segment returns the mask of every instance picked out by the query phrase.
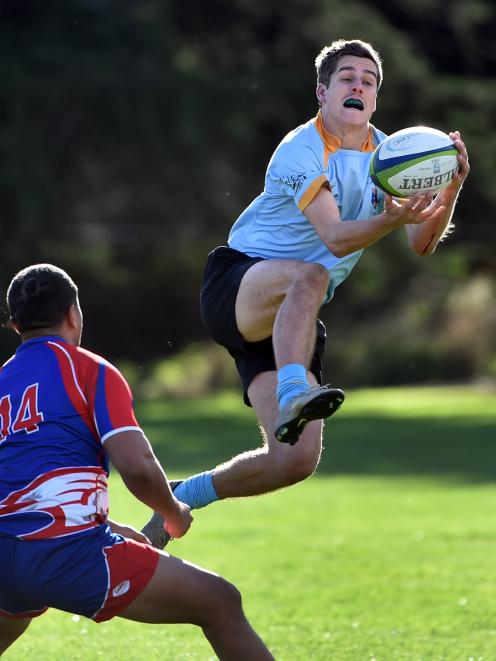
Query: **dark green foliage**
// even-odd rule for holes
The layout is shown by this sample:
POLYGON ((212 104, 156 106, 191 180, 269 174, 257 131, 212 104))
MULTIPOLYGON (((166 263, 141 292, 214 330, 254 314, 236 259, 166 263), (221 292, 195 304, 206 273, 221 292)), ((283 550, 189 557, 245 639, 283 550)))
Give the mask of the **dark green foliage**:
MULTIPOLYGON (((432 260, 415 260, 406 250, 400 234, 371 249, 329 311, 337 336, 346 337, 353 319, 359 318, 361 334, 401 306, 412 278, 436 270, 435 280, 444 291, 477 273, 494 277, 496 174, 492 129, 496 92, 494 77, 496 12, 491 2, 391 1, 373 5, 355 1, 292 0, 285 3, 237 0, 230 3, 188 3, 162 0, 86 0, 64 1, 6 0, 0 4, 0 196, 1 290, 17 270, 35 261, 51 261, 68 270, 79 285, 86 316, 85 343, 113 359, 128 357, 140 362, 171 355, 191 341, 205 338, 198 314, 198 293, 206 251, 225 241, 228 229, 242 209, 261 190, 268 157, 285 133, 316 113, 313 60, 322 46, 337 37, 359 37, 372 41, 384 57, 385 78, 374 123, 388 132, 422 122, 445 130, 460 129, 470 150, 473 168, 457 210, 457 231, 432 260)), ((6 355, 16 343, 3 332, 0 341, 1 354, 6 355)), ((441 308, 429 288, 425 301, 432 310, 441 308)), ((381 378, 373 368, 369 379, 389 380, 389 371, 381 378)))

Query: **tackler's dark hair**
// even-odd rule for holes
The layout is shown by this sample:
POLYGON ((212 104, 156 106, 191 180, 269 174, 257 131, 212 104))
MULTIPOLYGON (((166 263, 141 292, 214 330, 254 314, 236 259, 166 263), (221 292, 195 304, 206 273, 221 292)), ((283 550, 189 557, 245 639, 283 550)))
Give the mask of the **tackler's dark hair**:
POLYGON ((6 300, 10 318, 10 325, 14 324, 20 333, 36 329, 55 327, 61 324, 70 306, 76 302, 78 293, 77 287, 68 274, 60 268, 50 264, 36 264, 25 268, 16 274, 10 283, 7 293, 6 300))

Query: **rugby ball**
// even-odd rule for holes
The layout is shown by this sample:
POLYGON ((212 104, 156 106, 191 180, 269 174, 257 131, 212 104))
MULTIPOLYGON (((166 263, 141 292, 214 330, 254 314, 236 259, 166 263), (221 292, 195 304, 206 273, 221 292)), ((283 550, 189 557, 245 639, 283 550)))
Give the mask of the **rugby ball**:
POLYGON ((387 137, 375 149, 370 165, 370 176, 374 183, 385 192, 396 197, 408 198, 418 193, 437 192, 448 186, 458 170, 457 156, 459 152, 448 135, 439 130, 423 126, 417 126, 400 130, 387 137))

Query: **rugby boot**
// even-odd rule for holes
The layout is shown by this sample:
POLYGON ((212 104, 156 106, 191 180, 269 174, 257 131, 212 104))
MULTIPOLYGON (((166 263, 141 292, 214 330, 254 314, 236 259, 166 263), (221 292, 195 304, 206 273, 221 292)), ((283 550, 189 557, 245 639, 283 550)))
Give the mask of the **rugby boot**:
POLYGON ((322 386, 313 386, 307 389, 299 395, 290 400, 280 412, 276 421, 275 436, 281 442, 294 445, 308 422, 317 419, 326 419, 336 412, 343 402, 345 398, 344 392, 340 389, 326 385, 322 386))

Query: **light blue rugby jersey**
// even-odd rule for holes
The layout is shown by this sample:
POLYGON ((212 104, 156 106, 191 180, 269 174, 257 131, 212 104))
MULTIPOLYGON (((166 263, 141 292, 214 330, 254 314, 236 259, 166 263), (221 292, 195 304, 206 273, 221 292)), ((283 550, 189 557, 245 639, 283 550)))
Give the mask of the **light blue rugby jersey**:
POLYGON ((369 164, 375 147, 387 136, 371 125, 368 137, 360 150, 340 149, 340 140, 325 130, 319 113, 317 117, 298 127, 287 135, 276 149, 268 165, 264 190, 241 214, 229 233, 228 246, 253 257, 296 259, 321 264, 328 269, 330 281, 326 302, 332 298, 335 289, 348 275, 364 251, 360 250, 341 258, 332 254, 319 237, 315 229, 302 212, 315 196, 322 185, 329 185, 339 208, 341 219, 347 221, 367 219, 383 211, 384 195, 373 183, 369 175, 369 164))

